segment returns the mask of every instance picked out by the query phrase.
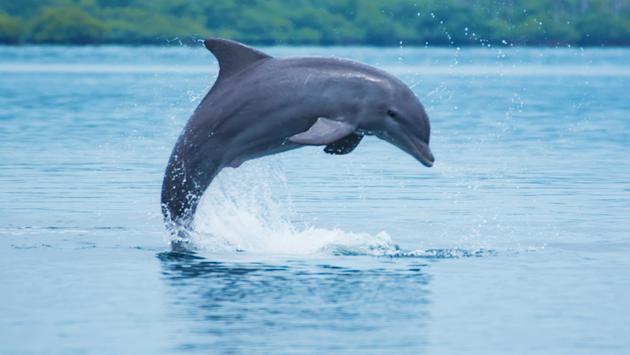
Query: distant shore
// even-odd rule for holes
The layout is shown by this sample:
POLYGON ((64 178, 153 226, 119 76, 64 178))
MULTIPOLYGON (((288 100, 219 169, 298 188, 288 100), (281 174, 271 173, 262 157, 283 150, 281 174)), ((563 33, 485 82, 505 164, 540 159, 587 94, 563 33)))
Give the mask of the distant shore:
POLYGON ((408 46, 420 47, 511 46, 577 47, 630 46, 630 2, 619 0, 513 0, 502 2, 491 0, 398 0, 378 1, 322 0, 318 1, 294 0, 289 7, 287 1, 275 0, 252 2, 181 0, 142 1, 133 0, 25 0, 0 2, 0 44, 123 45, 190 45, 205 37, 223 37, 258 46, 333 46, 378 46, 387 47, 408 46))

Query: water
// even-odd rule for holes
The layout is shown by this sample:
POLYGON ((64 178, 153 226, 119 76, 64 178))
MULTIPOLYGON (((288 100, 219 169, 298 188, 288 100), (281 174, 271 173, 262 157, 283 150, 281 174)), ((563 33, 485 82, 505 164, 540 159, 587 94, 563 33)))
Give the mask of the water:
POLYGON ((348 156, 329 156, 317 148, 307 148, 249 162, 237 169, 225 169, 206 194, 197 218, 197 255, 171 254, 160 216, 159 193, 164 166, 179 131, 217 74, 216 62, 201 48, 40 47, 0 48, 0 354, 221 353, 343 353, 624 354, 630 352, 630 260, 630 118, 630 49, 480 49, 266 48, 276 56, 331 55, 354 58, 389 70, 409 84, 426 106, 433 128, 431 145, 438 162, 429 170, 392 146, 369 136, 348 156))

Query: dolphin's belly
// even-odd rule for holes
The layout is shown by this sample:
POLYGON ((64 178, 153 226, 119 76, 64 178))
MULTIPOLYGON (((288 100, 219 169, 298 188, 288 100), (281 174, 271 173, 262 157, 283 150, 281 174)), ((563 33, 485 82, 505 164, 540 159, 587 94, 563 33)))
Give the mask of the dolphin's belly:
POLYGON ((290 142, 285 138, 268 140, 261 136, 261 139, 247 142, 235 149, 225 157, 226 159, 226 165, 230 166, 239 165, 246 161, 295 149, 300 147, 300 145, 290 142))

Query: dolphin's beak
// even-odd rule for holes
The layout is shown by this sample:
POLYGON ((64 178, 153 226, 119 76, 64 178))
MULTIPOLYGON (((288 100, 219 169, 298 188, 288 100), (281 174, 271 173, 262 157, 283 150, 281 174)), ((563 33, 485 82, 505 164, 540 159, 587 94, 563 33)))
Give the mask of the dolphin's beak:
POLYGON ((434 163, 435 159, 429 147, 426 143, 417 141, 412 143, 413 148, 413 152, 410 154, 422 163, 425 167, 432 167, 434 163))
POLYGON ((419 161, 426 167, 432 167, 434 163, 435 159, 433 154, 427 143, 423 142, 421 139, 416 137, 401 130, 392 130, 395 134, 389 134, 385 133, 381 138, 393 144, 419 161))
POLYGON ((427 143, 411 135, 403 133, 403 144, 402 149, 419 161, 426 167, 432 167, 435 160, 434 156, 427 143))

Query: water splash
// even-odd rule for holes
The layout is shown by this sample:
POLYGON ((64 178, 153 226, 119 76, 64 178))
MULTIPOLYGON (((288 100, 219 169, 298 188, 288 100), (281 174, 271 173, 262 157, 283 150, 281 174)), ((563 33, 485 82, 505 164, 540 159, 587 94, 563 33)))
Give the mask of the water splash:
POLYGON ((342 255, 386 255, 398 252, 400 248, 385 231, 375 234, 349 232, 336 228, 330 229, 320 228, 302 220, 293 210, 285 176, 280 168, 266 160, 258 160, 245 164, 237 169, 224 169, 212 183, 204 195, 198 208, 194 224, 195 233, 191 236, 191 241, 196 248, 211 252, 246 252, 268 254, 310 255, 315 254, 342 255), (279 187, 284 200, 274 196, 272 187, 279 187))
MULTIPOLYGON (((215 254, 242 252, 252 255, 352 256, 361 255, 382 257, 440 259, 471 257, 494 256, 498 251, 478 243, 460 243, 448 248, 436 248, 408 250, 401 248, 385 230, 375 234, 349 231, 338 228, 322 228, 305 219, 294 211, 286 177, 279 161, 271 158, 264 158, 248 162, 236 169, 225 168, 214 180, 204 195, 197 210, 193 226, 194 232, 189 234, 192 249, 215 254)), ((527 250, 522 248, 513 249, 509 248, 503 252, 510 253, 527 250)))

